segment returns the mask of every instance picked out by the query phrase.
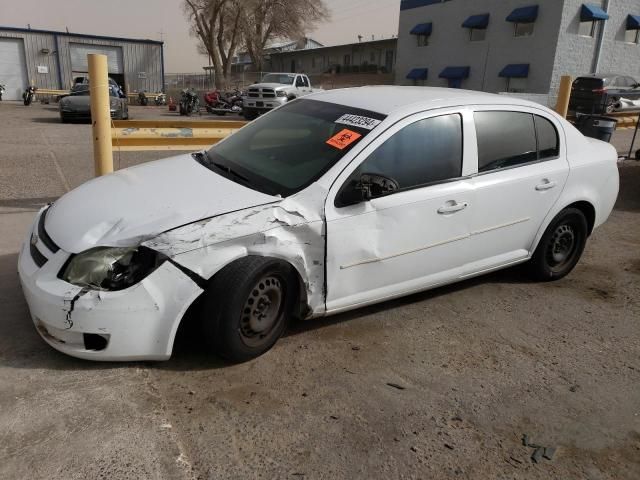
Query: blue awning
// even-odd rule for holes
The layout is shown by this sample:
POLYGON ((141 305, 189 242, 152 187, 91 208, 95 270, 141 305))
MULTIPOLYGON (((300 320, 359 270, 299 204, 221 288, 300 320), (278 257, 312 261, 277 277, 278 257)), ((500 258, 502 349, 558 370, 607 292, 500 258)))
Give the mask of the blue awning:
POLYGON ((591 4, 583 4, 581 11, 581 21, 585 22, 590 21, 605 20, 609 19, 609 15, 599 6, 591 4))
POLYGON ((629 30, 640 30, 640 15, 628 15, 627 20, 627 25, 626 29, 629 30))
POLYGON ((432 31, 432 28, 433 24, 431 23, 422 23, 424 24, 419 24, 414 27, 410 32, 410 34, 415 35, 431 35, 432 31))
POLYGON ((538 4, 534 6, 532 6, 517 8, 506 18, 506 21, 516 23, 532 23, 536 21, 538 14, 539 8, 538 4))
POLYGON ((407 79, 416 80, 426 80, 428 75, 428 68, 416 68, 414 69, 413 69, 408 73, 406 77, 407 79))
POLYGON ((468 18, 461 26, 465 28, 486 29, 489 23, 490 14, 483 14, 479 15, 474 15, 468 18))
POLYGON ((529 70, 530 66, 529 64, 510 64, 505 67, 499 74, 500 77, 511 78, 527 78, 529 74, 529 70))
POLYGON ((470 66, 463 66, 461 67, 447 67, 440 73, 439 77, 447 79, 455 79, 468 78, 470 73, 470 66))

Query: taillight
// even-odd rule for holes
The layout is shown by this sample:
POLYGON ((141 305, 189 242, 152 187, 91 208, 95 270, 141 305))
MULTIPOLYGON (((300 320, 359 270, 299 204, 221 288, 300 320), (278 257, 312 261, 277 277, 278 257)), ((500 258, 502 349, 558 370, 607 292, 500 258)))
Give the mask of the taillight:
POLYGON ((592 93, 603 94, 607 91, 603 88, 598 88, 600 89, 594 89, 593 88, 592 93))

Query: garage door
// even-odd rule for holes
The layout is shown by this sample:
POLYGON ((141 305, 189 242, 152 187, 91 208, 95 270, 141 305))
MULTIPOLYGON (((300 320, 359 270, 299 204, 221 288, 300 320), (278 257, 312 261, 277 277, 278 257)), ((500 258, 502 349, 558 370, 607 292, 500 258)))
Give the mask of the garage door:
POLYGON ((3 100, 20 100, 23 92, 27 86, 27 82, 26 61, 24 51, 24 45, 22 39, 16 39, 0 38, 0 84, 5 85, 6 90, 3 96, 3 100))
POLYGON ((105 46, 99 45, 70 44, 70 51, 72 71, 84 73, 88 72, 88 65, 87 54, 100 54, 107 55, 108 59, 108 70, 110 74, 123 74, 124 72, 122 51, 121 47, 105 46))

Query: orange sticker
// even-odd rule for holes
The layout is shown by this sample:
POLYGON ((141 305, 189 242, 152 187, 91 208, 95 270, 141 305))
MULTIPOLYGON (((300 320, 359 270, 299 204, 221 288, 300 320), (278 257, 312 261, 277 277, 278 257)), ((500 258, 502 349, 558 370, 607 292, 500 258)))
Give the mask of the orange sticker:
POLYGON ((356 132, 347 129, 343 129, 343 130, 333 137, 326 142, 328 144, 340 150, 344 149, 362 137, 362 135, 356 132))

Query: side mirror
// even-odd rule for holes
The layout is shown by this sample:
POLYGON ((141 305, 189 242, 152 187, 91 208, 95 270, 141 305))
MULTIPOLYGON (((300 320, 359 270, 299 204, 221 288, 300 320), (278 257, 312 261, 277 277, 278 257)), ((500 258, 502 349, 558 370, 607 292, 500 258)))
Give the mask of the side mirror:
POLYGON ((343 207, 357 204, 388 195, 400 189, 400 187, 397 181, 383 175, 371 173, 362 173, 359 179, 353 179, 346 184, 338 195, 336 206, 343 207))

